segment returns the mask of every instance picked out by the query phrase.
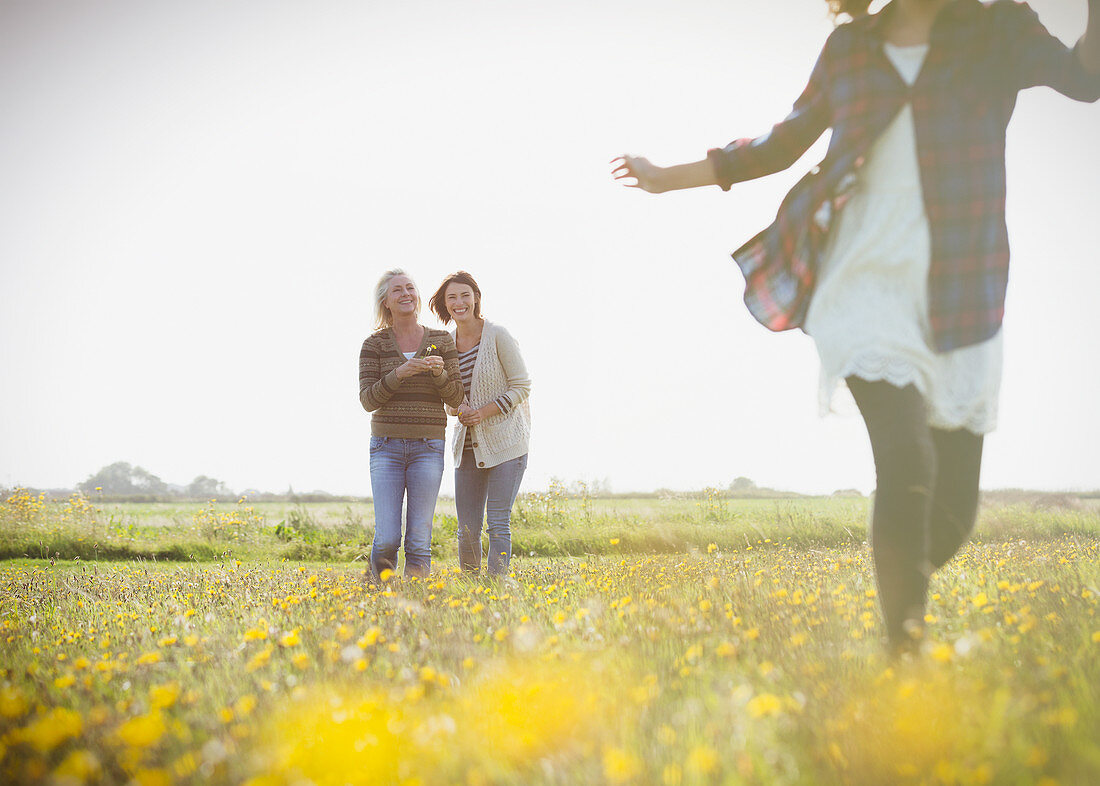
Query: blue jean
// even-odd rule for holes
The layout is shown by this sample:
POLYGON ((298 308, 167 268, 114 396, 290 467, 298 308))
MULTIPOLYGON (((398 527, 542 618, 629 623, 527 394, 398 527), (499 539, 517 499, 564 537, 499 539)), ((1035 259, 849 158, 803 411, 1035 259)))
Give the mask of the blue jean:
POLYGON ((370 470, 375 522, 375 533, 371 551, 371 569, 377 579, 383 570, 396 570, 398 550, 402 543, 402 505, 407 492, 406 519, 404 538, 405 575, 426 576, 430 570, 431 555, 430 544, 434 512, 444 467, 445 439, 410 439, 372 436, 370 440, 370 470))
POLYGON ((456 505, 458 520, 458 539, 460 566, 464 570, 476 572, 480 570, 482 553, 481 538, 483 523, 486 519, 489 538, 488 573, 494 576, 502 576, 508 573, 511 553, 511 539, 510 516, 529 457, 524 455, 487 469, 478 468, 473 452, 467 450, 455 472, 456 505))

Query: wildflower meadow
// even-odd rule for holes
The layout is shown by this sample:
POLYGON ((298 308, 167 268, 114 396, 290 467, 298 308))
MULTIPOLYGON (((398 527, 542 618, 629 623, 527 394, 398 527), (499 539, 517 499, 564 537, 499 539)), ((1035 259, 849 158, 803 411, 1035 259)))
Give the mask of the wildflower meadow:
POLYGON ((664 498, 598 499, 557 488, 516 503, 512 575, 502 582, 457 571, 453 504, 442 502, 436 516, 432 575, 423 580, 386 575, 381 585, 370 582, 366 562, 373 526, 370 504, 105 504, 79 496, 60 502, 17 489, 0 499, 0 782, 55 784, 668 784, 1081 784, 1100 783, 1100 505, 1089 499, 985 501, 975 538, 934 580, 920 655, 893 660, 885 654, 868 546, 866 498, 734 499, 716 490, 664 498))

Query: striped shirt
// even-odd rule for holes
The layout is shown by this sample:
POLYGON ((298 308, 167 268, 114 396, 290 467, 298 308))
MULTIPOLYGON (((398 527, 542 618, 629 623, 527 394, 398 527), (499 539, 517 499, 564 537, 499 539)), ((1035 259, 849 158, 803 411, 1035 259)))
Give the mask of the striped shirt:
MULTIPOLYGON (((469 400, 473 375, 480 347, 480 343, 467 350, 458 354, 459 371, 466 399, 469 400)), ((502 395, 493 401, 499 409, 501 413, 506 414, 514 408, 508 396, 502 395)), ((467 429, 463 449, 463 450, 472 450, 472 429, 467 429)))

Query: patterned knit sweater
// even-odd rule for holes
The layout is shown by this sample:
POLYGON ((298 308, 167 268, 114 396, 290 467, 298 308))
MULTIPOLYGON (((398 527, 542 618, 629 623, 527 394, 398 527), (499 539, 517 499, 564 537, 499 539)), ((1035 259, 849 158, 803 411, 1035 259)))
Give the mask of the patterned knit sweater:
POLYGON ((407 361, 399 348, 392 328, 384 328, 364 340, 360 355, 359 370, 360 401, 365 410, 372 413, 372 435, 383 437, 445 439, 446 417, 444 403, 456 406, 463 401, 464 393, 458 367, 458 357, 453 338, 446 331, 425 328, 424 337, 415 356, 422 357, 431 354, 442 356, 445 363, 444 371, 437 378, 426 372, 401 380, 395 370, 407 361))

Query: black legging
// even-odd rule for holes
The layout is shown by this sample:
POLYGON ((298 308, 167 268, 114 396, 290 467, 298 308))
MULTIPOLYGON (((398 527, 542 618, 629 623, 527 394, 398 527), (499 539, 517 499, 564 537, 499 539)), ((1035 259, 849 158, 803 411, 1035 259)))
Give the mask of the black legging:
POLYGON ((871 533, 871 542, 880 597, 890 642, 898 646, 909 642, 909 621, 922 626, 930 574, 950 560, 971 533, 976 518, 983 437, 964 429, 946 431, 929 427, 924 399, 913 385, 900 389, 885 382, 869 382, 854 376, 846 380, 867 426, 875 463, 877 478, 871 533))

